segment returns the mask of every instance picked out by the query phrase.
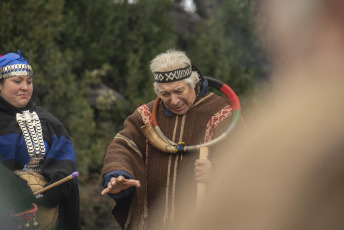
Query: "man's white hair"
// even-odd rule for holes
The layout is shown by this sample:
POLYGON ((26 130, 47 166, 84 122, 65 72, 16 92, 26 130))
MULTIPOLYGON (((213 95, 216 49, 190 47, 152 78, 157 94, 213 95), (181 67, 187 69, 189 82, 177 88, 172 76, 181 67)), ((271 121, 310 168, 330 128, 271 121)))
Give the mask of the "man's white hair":
MULTIPOLYGON (((158 55, 151 61, 151 63, 150 68, 153 73, 156 72, 165 72, 172 71, 177 69, 184 68, 191 65, 191 63, 190 59, 186 56, 185 52, 179 51, 172 49, 171 49, 166 52, 158 55)), ((190 77, 185 79, 184 80, 185 83, 189 85, 190 88, 194 88, 194 87, 197 83, 199 80, 198 73, 194 71, 193 71, 190 77)), ((158 85, 160 84, 164 84, 165 83, 160 83, 154 82, 153 87, 154 85, 154 90, 159 97, 158 85)))

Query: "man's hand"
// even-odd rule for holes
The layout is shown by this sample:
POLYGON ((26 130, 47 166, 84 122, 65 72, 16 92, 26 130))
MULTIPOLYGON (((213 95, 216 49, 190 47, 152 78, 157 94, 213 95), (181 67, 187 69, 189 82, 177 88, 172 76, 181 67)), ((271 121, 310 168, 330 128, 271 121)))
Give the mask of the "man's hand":
POLYGON ((104 195, 108 193, 112 194, 116 194, 133 186, 137 187, 138 188, 140 187, 140 183, 138 180, 130 179, 126 179, 122 176, 117 177, 119 178, 113 177, 112 177, 106 188, 101 192, 101 195, 104 195))
POLYGON ((212 163, 207 159, 197 159, 195 163, 195 168, 194 170, 195 174, 195 178, 197 182, 206 182, 210 177, 210 175, 212 167, 212 163))

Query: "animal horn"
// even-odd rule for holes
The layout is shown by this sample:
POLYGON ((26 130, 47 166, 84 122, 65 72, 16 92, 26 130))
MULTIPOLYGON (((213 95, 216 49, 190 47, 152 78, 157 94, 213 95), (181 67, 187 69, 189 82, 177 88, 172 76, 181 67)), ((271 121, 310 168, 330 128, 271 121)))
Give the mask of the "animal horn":
POLYGON ((156 132, 152 124, 151 123, 141 127, 141 129, 144 135, 148 140, 151 145, 157 149, 163 152, 167 153, 176 154, 177 152, 177 148, 166 141, 159 136, 156 132))

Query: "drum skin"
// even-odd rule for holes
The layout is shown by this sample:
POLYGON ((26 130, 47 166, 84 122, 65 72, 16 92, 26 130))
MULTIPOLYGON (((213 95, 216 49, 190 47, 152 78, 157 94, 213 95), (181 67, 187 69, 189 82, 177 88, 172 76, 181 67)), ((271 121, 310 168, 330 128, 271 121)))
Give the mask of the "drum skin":
MULTIPOLYGON (((40 205, 39 207, 38 205, 38 210, 36 220, 39 224, 38 230, 53 230, 56 228, 58 221, 58 206, 54 208, 48 208, 42 205, 40 205)), ((34 172, 30 170, 16 170, 15 173, 23 179, 27 181, 33 192, 38 191, 38 190, 43 188, 46 183, 45 179, 44 178, 41 174, 34 172)))

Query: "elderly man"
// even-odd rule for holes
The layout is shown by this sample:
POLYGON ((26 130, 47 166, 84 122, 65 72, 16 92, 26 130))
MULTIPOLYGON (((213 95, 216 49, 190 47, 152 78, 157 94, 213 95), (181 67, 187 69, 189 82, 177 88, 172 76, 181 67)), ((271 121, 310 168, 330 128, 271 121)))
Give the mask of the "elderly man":
MULTIPOLYGON (((152 146, 141 131, 141 127, 152 122, 152 110, 154 101, 139 107, 132 115, 127 118, 124 124, 124 129, 117 134, 108 149, 104 161, 104 165, 102 173, 104 190, 101 195, 108 194, 116 201, 112 211, 116 219, 123 229, 150 229, 154 227, 159 229, 171 226, 178 221, 180 210, 195 206, 197 189, 197 182, 206 181, 209 177, 213 156, 208 160, 199 160, 197 151, 184 154, 171 154, 162 152, 152 146), (186 192, 182 189, 189 188, 186 192)), ((176 143, 183 142, 187 145, 195 145, 209 141, 220 135, 229 125, 231 121, 232 109, 227 100, 208 92, 208 83, 196 68, 192 66, 191 62, 184 52, 170 50, 159 55, 152 60, 150 68, 155 77, 154 89, 161 101, 156 114, 160 129, 167 138, 176 143)))

